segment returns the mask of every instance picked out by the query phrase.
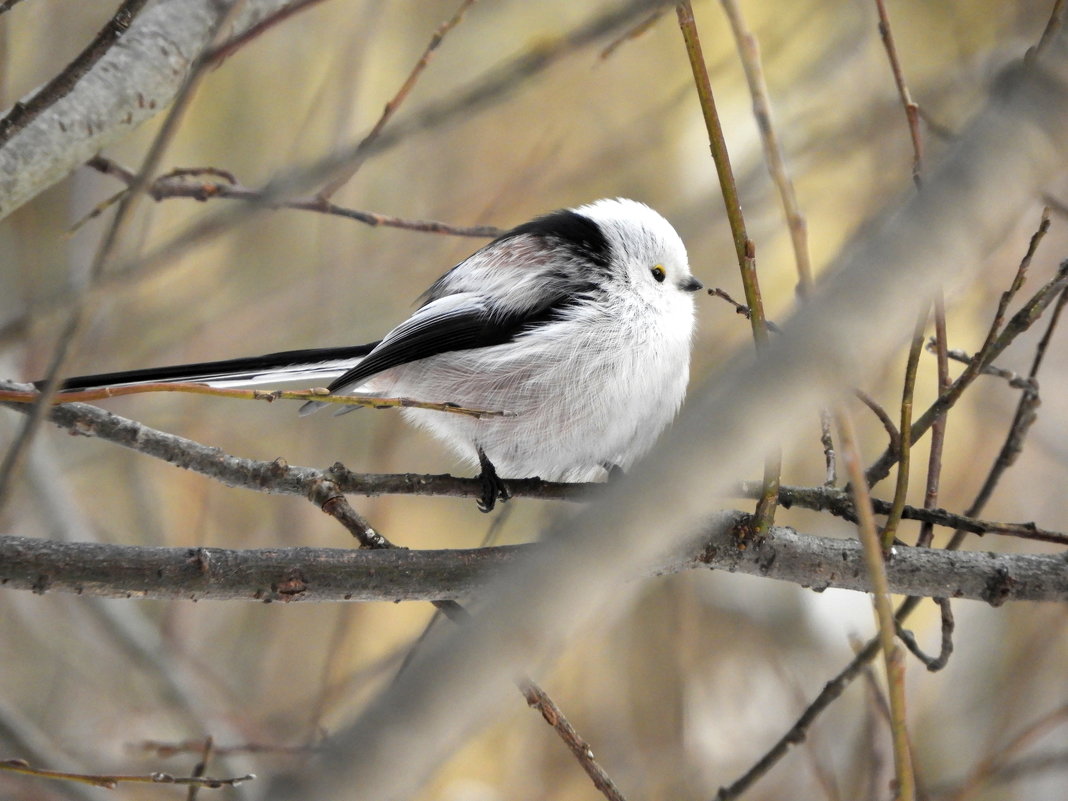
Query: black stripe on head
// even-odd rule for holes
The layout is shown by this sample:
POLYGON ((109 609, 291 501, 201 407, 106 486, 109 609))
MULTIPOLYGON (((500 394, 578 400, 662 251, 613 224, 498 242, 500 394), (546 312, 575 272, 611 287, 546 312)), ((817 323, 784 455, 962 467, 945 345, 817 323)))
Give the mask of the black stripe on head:
POLYGON ((498 238, 496 242, 504 241, 517 236, 528 235, 556 242, 602 270, 606 270, 610 264, 612 253, 610 244, 599 225, 591 219, 571 210, 563 209, 536 218, 515 228, 498 238))

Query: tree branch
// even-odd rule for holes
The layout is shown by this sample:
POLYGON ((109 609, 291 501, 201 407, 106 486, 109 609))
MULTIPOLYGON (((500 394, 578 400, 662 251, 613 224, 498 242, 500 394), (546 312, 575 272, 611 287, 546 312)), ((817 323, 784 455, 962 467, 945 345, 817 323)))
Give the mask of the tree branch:
MULTIPOLYGON (((544 548, 540 544, 449 550, 282 548, 243 550, 199 547, 169 548, 91 543, 68 543, 9 535, 0 537, 0 587, 37 592, 61 592, 108 598, 274 601, 448 601, 478 594, 493 575, 544 548)), ((859 542, 801 534, 790 528, 776 526, 769 537, 740 550, 735 539, 747 522, 744 512, 723 512, 703 528, 700 540, 642 569, 642 575, 662 575, 700 568, 718 569, 792 582, 821 591, 830 587, 867 592, 871 590, 859 542)), ((1068 573, 1065 556, 949 551, 898 546, 886 566, 892 593, 977 600, 997 605, 1009 600, 1068 601, 1068 573)))
POLYGON ((69 93, 77 83, 110 49, 128 29, 145 4, 146 0, 124 0, 121 6, 88 46, 61 72, 26 100, 17 102, 0 121, 0 147, 51 105, 69 93))
MULTIPOLYGON (((116 46, 110 46, 62 96, 49 95, 50 105, 41 109, 0 148, 0 220, 84 163, 96 152, 128 134, 130 130, 168 106, 183 83, 196 58, 210 38, 216 20, 227 8, 214 0, 163 0, 138 15, 116 46)), ((234 29, 237 34, 286 4, 285 0, 247 0, 235 14, 234 29)))

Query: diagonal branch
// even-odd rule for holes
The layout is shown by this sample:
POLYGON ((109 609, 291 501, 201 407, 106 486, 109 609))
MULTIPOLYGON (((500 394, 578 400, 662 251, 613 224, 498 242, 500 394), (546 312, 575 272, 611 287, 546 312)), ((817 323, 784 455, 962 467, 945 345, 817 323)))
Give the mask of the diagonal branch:
POLYGON ((108 51, 128 29, 145 4, 147 0, 124 0, 121 6, 88 46, 62 71, 26 100, 17 102, 0 121, 0 148, 54 103, 71 92, 76 84, 108 51))
MULTIPOLYGON (((77 82, 75 86, 32 119, 0 149, 0 220, 70 173, 98 151, 127 135, 134 127, 151 118, 170 104, 191 70, 195 57, 209 40, 216 20, 226 7, 215 0, 162 0, 140 14, 122 37, 120 46, 110 47, 77 82), (122 81, 112 79, 121 74, 122 81)), ((246 0, 236 12, 233 29, 239 33, 270 13, 286 5, 286 0, 246 0)))

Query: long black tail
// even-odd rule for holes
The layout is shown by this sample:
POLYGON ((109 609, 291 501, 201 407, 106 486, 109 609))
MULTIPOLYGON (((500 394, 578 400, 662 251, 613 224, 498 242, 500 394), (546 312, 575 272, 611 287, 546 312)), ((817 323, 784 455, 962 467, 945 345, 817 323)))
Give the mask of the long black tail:
MULTIPOLYGON (((213 386, 251 386, 259 384, 298 381, 315 381, 323 383, 348 371, 376 346, 377 342, 364 345, 330 348, 298 350, 220 361, 160 367, 73 377, 65 379, 60 388, 67 391, 162 382, 170 383, 181 382, 205 383, 213 386)), ((34 382, 39 389, 43 382, 34 382)))

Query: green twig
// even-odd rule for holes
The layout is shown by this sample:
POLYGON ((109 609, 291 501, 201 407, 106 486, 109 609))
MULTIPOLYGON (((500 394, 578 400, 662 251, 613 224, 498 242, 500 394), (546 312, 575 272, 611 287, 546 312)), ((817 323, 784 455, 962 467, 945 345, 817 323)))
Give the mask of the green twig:
MULTIPOLYGON (((909 482, 911 447, 911 443, 908 437, 900 437, 897 479, 891 510, 882 533, 882 545, 884 553, 889 553, 895 538, 903 509, 906 502, 909 482)), ((926 308, 919 316, 909 352, 904 377, 900 415, 900 431, 910 431, 911 425, 917 370, 924 343, 924 328, 926 323, 927 313, 926 308)))

